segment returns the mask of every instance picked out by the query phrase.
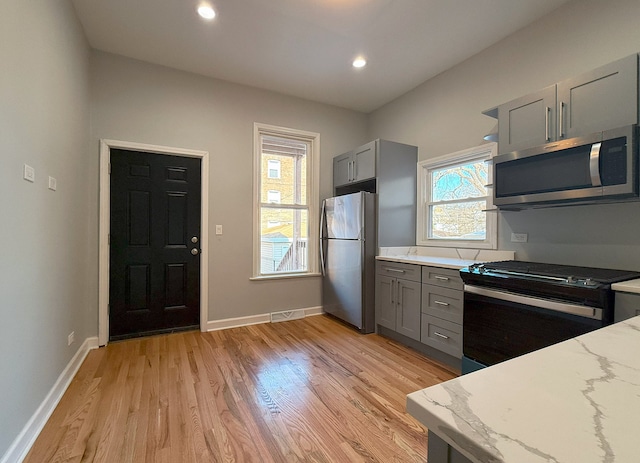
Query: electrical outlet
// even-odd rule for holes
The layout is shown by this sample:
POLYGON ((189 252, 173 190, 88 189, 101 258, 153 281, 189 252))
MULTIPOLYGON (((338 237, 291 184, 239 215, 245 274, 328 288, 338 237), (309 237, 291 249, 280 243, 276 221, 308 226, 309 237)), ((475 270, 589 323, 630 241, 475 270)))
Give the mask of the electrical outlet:
POLYGON ((75 339, 75 333, 73 330, 68 336, 68 346, 72 345, 74 343, 75 339))
POLYGON ((23 173, 23 178, 28 181, 33 183, 34 181, 35 183, 35 169, 31 166, 24 164, 23 173))
POLYGON ((55 191, 57 188, 57 182, 56 178, 49 176, 48 179, 48 188, 53 191, 55 191))
POLYGON ((216 225, 215 228, 215 234, 218 235, 222 235, 223 233, 222 229, 222 225, 216 225))
POLYGON ((511 236, 511 242, 526 243, 528 240, 528 234, 526 233, 512 233, 511 236))

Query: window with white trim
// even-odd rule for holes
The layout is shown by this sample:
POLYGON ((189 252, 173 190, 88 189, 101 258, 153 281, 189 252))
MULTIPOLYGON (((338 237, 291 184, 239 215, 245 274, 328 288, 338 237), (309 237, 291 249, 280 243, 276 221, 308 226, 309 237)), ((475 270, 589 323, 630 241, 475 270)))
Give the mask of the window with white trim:
POLYGON ((437 158, 421 161, 418 165, 418 198, 417 245, 466 248, 486 248, 495 249, 497 244, 497 214, 493 206, 491 181, 492 177, 492 165, 490 161, 496 151, 496 143, 490 143, 437 158))
POLYGON ((319 134, 255 123, 254 133, 255 143, 254 216, 254 278, 262 278, 317 273, 318 234, 317 230, 318 204, 319 134))

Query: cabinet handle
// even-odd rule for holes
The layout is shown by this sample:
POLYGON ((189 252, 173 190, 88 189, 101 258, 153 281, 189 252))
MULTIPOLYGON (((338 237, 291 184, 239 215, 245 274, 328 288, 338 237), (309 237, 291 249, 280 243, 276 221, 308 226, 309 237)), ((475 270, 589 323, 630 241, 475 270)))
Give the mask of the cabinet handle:
POLYGON ((550 116, 551 108, 547 106, 545 109, 545 141, 547 142, 551 141, 550 138, 550 116))
POLYGON ((448 303, 436 300, 433 302, 437 305, 445 306, 449 306, 450 304, 448 303))
POLYGON ((395 286, 393 280, 390 285, 390 304, 393 305, 394 303, 394 290, 395 286))
POLYGON ((558 138, 563 138, 565 134, 564 131, 564 113, 565 103, 561 101, 560 106, 560 110, 559 119, 560 117, 559 124, 559 130, 560 132, 558 138))
POLYGON ((352 168, 353 176, 353 177, 354 182, 357 178, 357 164, 355 160, 353 162, 353 170, 352 168))
POLYGON ((391 268, 385 267, 384 270, 386 271, 400 273, 405 273, 405 270, 391 268))
POLYGON ((397 283, 397 304, 400 306, 402 306, 402 293, 401 289, 402 285, 399 280, 397 283))
POLYGON ((348 161, 347 167, 348 181, 349 183, 352 179, 351 178, 351 161, 348 161))
POLYGON ((434 278, 438 280, 445 281, 449 281, 450 279, 449 277, 445 277, 437 275, 435 275, 434 278))
POLYGON ((444 339, 449 339, 449 336, 444 335, 438 332, 434 332, 434 335, 444 339))

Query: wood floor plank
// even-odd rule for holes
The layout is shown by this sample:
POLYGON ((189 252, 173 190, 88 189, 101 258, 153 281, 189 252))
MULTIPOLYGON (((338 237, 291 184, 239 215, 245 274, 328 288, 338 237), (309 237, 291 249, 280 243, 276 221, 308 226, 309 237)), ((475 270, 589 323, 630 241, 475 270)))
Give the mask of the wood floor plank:
POLYGON ((393 341, 374 334, 362 335, 327 316, 316 316, 282 323, 256 325, 208 333, 188 332, 117 342, 89 354, 26 458, 24 463, 75 462, 133 463, 250 462, 268 463, 293 462, 426 462, 427 431, 405 412, 405 394, 455 377, 457 373, 393 341))

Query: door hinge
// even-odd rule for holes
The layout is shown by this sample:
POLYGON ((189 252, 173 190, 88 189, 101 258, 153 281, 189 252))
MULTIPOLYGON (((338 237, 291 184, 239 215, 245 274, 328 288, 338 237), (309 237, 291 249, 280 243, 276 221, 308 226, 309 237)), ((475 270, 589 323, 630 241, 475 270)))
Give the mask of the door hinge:
POLYGON ((108 234, 108 245, 112 244, 110 242, 111 236, 112 235, 108 234))

